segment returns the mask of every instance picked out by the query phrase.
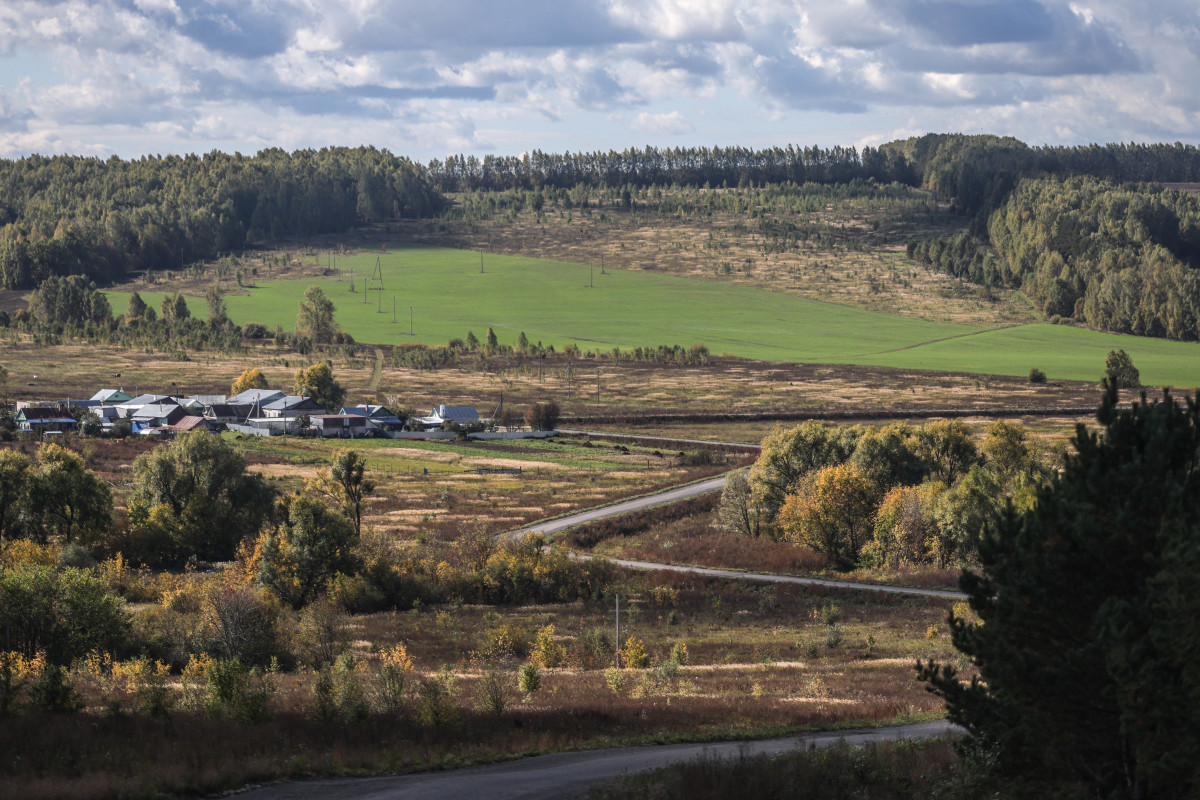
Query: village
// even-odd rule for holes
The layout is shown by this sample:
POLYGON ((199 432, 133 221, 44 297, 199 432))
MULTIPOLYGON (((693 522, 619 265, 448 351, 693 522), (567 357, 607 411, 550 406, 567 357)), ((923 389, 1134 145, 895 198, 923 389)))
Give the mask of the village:
POLYGON ((14 419, 18 430, 35 434, 41 440, 53 439, 68 433, 120 436, 135 435, 165 439, 186 431, 232 432, 257 436, 293 435, 334 438, 450 439, 462 437, 491 439, 542 438, 555 434, 554 430, 534 430, 522 424, 524 420, 511 414, 482 419, 474 406, 436 405, 427 415, 402 418, 383 405, 363 404, 341 407, 334 414, 310 396, 290 395, 278 389, 248 389, 232 396, 214 394, 183 396, 144 393, 133 396, 121 389, 105 388, 85 400, 17 401, 14 419))

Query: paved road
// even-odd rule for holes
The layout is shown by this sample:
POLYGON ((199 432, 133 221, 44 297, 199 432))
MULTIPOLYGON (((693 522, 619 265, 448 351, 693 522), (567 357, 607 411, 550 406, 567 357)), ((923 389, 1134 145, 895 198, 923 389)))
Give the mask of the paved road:
MULTIPOLYGON (((634 560, 610 558, 613 563, 628 568, 651 571, 669 571, 747 581, 827 587, 839 589, 869 591, 903 595, 961 600, 966 599, 966 594, 950 590, 932 589, 885 584, 761 573, 732 570, 674 565, 634 560)), ((589 558, 584 554, 577 554, 577 558, 589 558)))
MULTIPOLYGON (((624 559, 610 559, 614 563, 629 568, 644 570, 663 570, 725 578, 760 582, 815 586, 957 600, 965 599, 965 595, 955 591, 827 579, 675 565, 624 559)), ((688 498, 723 488, 726 476, 718 477, 636 499, 587 510, 546 522, 524 527, 501 535, 507 538, 519 537, 532 532, 552 534, 587 522, 688 498)), ((579 553, 578 558, 590 557, 579 553)))
POLYGON ((247 800, 434 800, 544 800, 575 797, 593 784, 626 775, 701 758, 734 758, 740 755, 773 755, 801 748, 827 747, 843 741, 852 745, 904 739, 929 738, 957 734, 960 730, 944 720, 912 725, 826 733, 807 734, 770 740, 616 748, 541 756, 484 766, 439 772, 397 776, 279 783, 239 793, 238 797, 247 800))
POLYGON ((646 441, 668 443, 674 446, 713 446, 751 450, 761 450, 760 444, 711 440, 676 438, 671 437, 594 431, 571 429, 559 429, 557 432, 568 435, 579 435, 594 438, 618 440, 646 441))
POLYGON ((521 536, 535 531, 547 534, 552 534, 574 526, 608 517, 672 502, 723 489, 726 479, 725 474, 713 478, 675 488, 647 496, 587 510, 574 514, 524 527, 501 535, 509 538, 521 536))

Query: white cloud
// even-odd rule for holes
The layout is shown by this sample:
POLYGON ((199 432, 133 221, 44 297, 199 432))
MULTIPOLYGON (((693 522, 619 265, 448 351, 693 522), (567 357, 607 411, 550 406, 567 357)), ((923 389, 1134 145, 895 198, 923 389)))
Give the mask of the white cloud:
POLYGON ((313 146, 343 142, 346 135, 382 137, 374 143, 419 155, 507 147, 515 152, 547 141, 562 149, 624 147, 629 133, 671 136, 692 144, 804 137, 816 120, 834 141, 876 141, 894 131, 979 129, 1017 135, 1032 142, 1174 138, 1196 141, 1200 126, 1200 11, 1192 0, 903 0, 654 0, 522 0, 515 2, 377 0, 6 0, 0 14, 0 153, 59 152, 75 147, 124 153, 278 145, 313 146))
POLYGON ((630 129, 636 132, 668 136, 676 136, 691 133, 696 128, 676 110, 666 113, 654 113, 642 112, 635 117, 630 125, 630 129))

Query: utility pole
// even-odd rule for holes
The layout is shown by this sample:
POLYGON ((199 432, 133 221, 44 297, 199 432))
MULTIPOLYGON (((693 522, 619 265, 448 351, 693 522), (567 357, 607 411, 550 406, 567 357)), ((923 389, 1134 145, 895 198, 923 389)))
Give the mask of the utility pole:
POLYGON ((620 669, 620 645, 619 600, 619 595, 615 595, 615 608, 616 630, 616 636, 614 649, 615 653, 616 667, 620 669))

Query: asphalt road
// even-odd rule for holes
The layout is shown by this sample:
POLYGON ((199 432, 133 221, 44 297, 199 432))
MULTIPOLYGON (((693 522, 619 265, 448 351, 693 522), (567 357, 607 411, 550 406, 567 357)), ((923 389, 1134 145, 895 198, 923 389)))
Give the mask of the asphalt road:
POLYGON ((961 731, 944 720, 903 726, 808 734, 769 740, 615 748, 539 756, 490 765, 439 772, 373 778, 341 779, 278 783, 237 793, 246 800, 453 800, 545 800, 574 797, 596 783, 635 773, 701 758, 734 758, 740 755, 773 755, 801 748, 823 748, 842 742, 854 745, 904 739, 930 738, 955 734, 961 731))
MULTIPOLYGON (((644 570, 662 570, 732 579, 771 583, 814 586, 956 600, 965 599, 965 595, 956 591, 784 575, 733 570, 673 565, 625 559, 609 559, 614 563, 629 568, 644 570)), ((509 538, 518 537, 534 532, 552 534, 587 522, 684 499, 724 488, 725 475, 714 478, 608 506, 599 507, 545 522, 525 527, 500 535, 509 538)), ((581 554, 575 557, 584 558, 589 557, 581 554)))
POLYGON ((518 537, 534 532, 552 534, 574 526, 608 517, 672 502, 723 489, 726 479, 725 474, 717 477, 675 488, 651 495, 591 509, 574 514, 524 527, 501 535, 509 538, 518 537))
MULTIPOLYGON (((951 590, 931 589, 853 581, 749 572, 734 570, 672 565, 653 562, 610 558, 613 563, 628 568, 651 571, 669 571, 747 581, 827 587, 839 589, 867 591, 913 596, 962 600, 967 598, 965 594, 951 590)), ((580 553, 579 558, 590 557, 580 553)))
POLYGON ((570 435, 576 435, 620 441, 624 440, 668 443, 674 446, 713 446, 751 450, 761 450, 761 445, 757 444, 712 440, 677 438, 660 436, 590 431, 579 429, 559 429, 559 433, 570 435))

